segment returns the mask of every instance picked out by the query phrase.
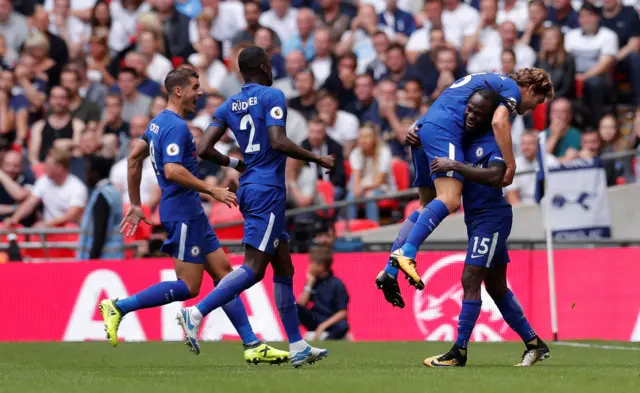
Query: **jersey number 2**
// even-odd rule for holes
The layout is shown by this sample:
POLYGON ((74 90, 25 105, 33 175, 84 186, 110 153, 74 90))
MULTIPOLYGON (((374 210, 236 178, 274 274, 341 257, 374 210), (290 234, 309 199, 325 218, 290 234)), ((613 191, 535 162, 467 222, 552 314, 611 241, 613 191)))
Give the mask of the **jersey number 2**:
POLYGON ((254 153, 260 151, 260 143, 253 143, 255 135, 255 126, 251 115, 247 114, 242 117, 240 123, 240 131, 247 131, 249 128, 249 137, 248 144, 245 150, 245 153, 254 153))

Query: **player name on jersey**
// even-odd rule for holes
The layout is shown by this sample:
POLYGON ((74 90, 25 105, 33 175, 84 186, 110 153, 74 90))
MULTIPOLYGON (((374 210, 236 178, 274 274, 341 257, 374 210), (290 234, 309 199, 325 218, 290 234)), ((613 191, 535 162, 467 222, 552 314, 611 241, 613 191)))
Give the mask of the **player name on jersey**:
POLYGON ((256 97, 249 97, 247 101, 236 100, 231 103, 231 110, 235 112, 238 111, 242 110, 246 110, 250 107, 248 106, 253 106, 258 104, 258 98, 256 97))

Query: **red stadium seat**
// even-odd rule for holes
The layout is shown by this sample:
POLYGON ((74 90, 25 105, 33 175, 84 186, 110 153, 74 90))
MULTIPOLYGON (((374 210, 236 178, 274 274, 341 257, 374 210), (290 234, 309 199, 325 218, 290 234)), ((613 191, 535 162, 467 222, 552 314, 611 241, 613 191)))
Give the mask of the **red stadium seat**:
POLYGON ((418 200, 413 200, 406 205, 404 212, 404 217, 405 219, 414 211, 420 208, 420 201, 418 200))
MULTIPOLYGON (((211 209, 210 218, 210 222, 213 224, 221 224, 227 222, 239 221, 243 219, 242 213, 238 207, 234 207, 230 208, 226 205, 222 203, 214 203, 211 209)), ((232 240, 239 240, 243 238, 244 234, 244 224, 234 226, 214 229, 219 239, 232 240)))
MULTIPOLYGON (((398 191, 405 190, 409 188, 409 181, 410 176, 408 163, 406 161, 396 158, 392 159, 392 172, 395 179, 398 191)), ((382 200, 378 202, 378 207, 381 209, 395 210, 399 208, 399 204, 397 200, 388 199, 386 200, 382 200)))
MULTIPOLYGON (((79 240, 79 233, 63 233, 61 234, 53 234, 45 236, 49 244, 48 257, 53 258, 76 258, 76 249, 56 248, 54 243, 59 242, 63 243, 68 242, 77 243, 79 240)), ((60 227, 67 229, 79 229, 78 225, 70 223, 60 227)))
MULTIPOLYGON (((366 230, 373 229, 380 227, 380 224, 376 221, 371 220, 367 219, 353 219, 348 221, 349 231, 352 232, 357 232, 366 230)), ((341 237, 346 233, 347 223, 345 220, 340 220, 335 223, 336 236, 341 237)))
MULTIPOLYGON (((327 181, 317 180, 317 192, 323 196, 325 204, 330 205, 335 202, 334 195, 334 187, 332 183, 327 181)), ((318 211, 318 215, 323 218, 329 218, 333 217, 335 212, 334 209, 329 209, 327 210, 322 210, 318 211)))
POLYGON ((581 99, 583 95, 583 81, 576 79, 575 82, 575 87, 576 97, 579 99, 581 99))
POLYGON ((348 160, 345 160, 344 165, 345 169, 345 173, 347 182, 348 183, 350 179, 352 171, 350 164, 348 160))
POLYGON ((533 126, 534 129, 540 131, 544 130, 546 128, 547 118, 547 106, 546 102, 541 103, 532 114, 533 126))

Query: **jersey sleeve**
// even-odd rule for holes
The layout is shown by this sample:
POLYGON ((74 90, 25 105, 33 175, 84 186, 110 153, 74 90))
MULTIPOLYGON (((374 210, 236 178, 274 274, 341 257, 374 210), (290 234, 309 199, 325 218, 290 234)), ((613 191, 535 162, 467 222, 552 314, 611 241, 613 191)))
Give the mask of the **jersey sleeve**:
POLYGON ((225 102, 219 106, 214 113, 212 123, 211 121, 210 126, 217 126, 223 128, 227 127, 226 126, 226 122, 225 118, 227 111, 227 102, 225 102))
POLYGON ((266 127, 275 126, 279 126, 286 127, 286 117, 287 113, 285 96, 280 90, 274 89, 270 89, 263 97, 263 103, 265 111, 266 127))
POLYGON ((504 99, 500 105, 507 107, 510 113, 515 113, 517 105, 521 102, 521 96, 520 89, 517 84, 513 79, 507 78, 504 82, 502 88, 499 92, 504 99))
POLYGON ((161 146, 158 146, 162 149, 161 154, 163 164, 170 163, 177 163, 182 164, 184 152, 191 135, 186 124, 187 123, 182 123, 165 133, 161 146))
POLYGON ((498 163, 506 165, 503 157, 501 151, 497 148, 491 152, 491 153, 489 157, 488 164, 490 165, 493 163, 498 163))

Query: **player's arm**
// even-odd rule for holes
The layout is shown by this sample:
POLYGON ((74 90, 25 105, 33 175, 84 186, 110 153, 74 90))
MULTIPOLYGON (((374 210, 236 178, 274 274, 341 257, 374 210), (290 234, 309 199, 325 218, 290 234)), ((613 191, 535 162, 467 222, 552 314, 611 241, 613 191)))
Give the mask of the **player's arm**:
POLYGON ((127 173, 128 191, 131 205, 136 206, 140 206, 141 204, 140 190, 143 162, 149 155, 148 142, 145 135, 143 139, 137 141, 129 155, 127 160, 128 168, 127 173))
POLYGON ((213 162, 220 166, 231 167, 242 173, 246 167, 243 161, 228 156, 221 153, 215 149, 215 145, 222 137, 226 132, 227 127, 222 120, 215 118, 206 130, 197 148, 198 155, 201 159, 213 162))
POLYGON ((309 162, 313 162, 325 168, 333 169, 336 160, 331 156, 319 156, 299 146, 289 139, 286 135, 285 127, 273 125, 268 127, 268 131, 271 148, 276 151, 278 151, 292 158, 309 162))
POLYGON ((495 187, 501 187, 503 178, 507 167, 503 161, 491 161, 487 168, 479 168, 463 164, 457 161, 442 157, 436 157, 431 164, 431 172, 443 172, 456 171, 467 180, 495 187))
POLYGON ((511 135, 510 113, 506 106, 500 105, 495 112, 492 121, 492 126, 496 141, 503 156, 506 169, 502 185, 507 186, 513 182, 516 167, 511 135))

